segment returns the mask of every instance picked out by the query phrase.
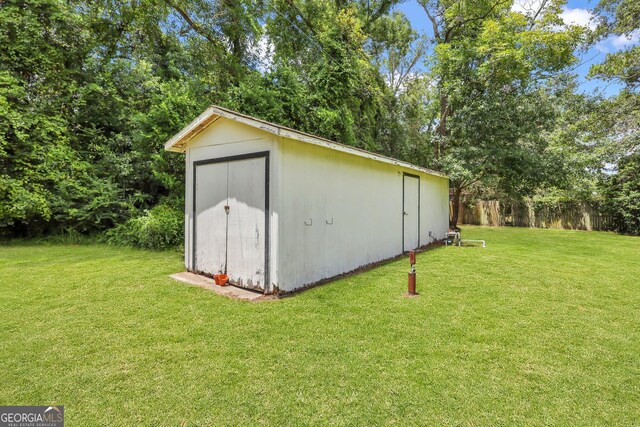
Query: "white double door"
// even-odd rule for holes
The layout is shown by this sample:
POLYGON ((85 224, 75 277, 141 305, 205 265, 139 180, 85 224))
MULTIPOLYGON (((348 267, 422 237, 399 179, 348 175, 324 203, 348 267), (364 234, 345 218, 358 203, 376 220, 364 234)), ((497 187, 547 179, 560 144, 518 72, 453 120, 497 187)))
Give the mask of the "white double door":
POLYGON ((266 192, 266 156, 226 161, 214 161, 196 164, 195 171, 195 184, 194 269, 199 272, 210 274, 226 273, 233 284, 250 289, 264 290, 266 275, 266 192))

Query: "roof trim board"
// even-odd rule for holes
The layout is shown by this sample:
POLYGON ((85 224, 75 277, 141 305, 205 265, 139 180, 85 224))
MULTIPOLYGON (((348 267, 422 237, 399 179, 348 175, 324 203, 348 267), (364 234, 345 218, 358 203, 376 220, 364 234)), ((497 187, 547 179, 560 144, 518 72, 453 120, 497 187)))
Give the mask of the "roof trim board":
POLYGON ((323 147, 357 156, 374 160, 442 177, 447 177, 445 174, 382 155, 370 152, 362 149, 341 144, 327 139, 302 132, 283 126, 268 122, 221 107, 212 105, 168 141, 165 145, 165 151, 184 152, 189 141, 214 122, 221 118, 232 120, 282 137, 323 147))

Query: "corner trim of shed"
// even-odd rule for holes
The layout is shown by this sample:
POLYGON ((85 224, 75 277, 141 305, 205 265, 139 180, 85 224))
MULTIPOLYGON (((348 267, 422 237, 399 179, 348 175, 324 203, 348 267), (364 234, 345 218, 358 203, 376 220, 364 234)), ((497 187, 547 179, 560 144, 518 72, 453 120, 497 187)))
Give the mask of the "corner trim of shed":
POLYGON ((320 137, 252 117, 218 106, 212 105, 175 135, 166 143, 164 149, 168 151, 184 153, 188 142, 210 125, 222 118, 232 120, 270 133, 275 135, 302 142, 325 147, 338 151, 402 167, 427 173, 433 175, 448 178, 445 174, 382 155, 342 144, 320 137))

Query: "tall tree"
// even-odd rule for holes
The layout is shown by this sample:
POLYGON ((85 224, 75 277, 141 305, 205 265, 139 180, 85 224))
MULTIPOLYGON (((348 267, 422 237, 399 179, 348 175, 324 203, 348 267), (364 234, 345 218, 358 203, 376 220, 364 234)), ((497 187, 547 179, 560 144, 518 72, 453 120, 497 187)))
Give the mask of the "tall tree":
MULTIPOLYGON (((622 154, 629 154, 640 150, 640 45, 631 45, 617 52, 608 54, 603 63, 592 66, 589 75, 613 82, 621 83, 624 87, 609 106, 616 113, 611 115, 616 118, 613 128, 614 138, 620 146, 622 154)), ((638 2, 627 0, 602 0, 596 9, 599 21, 596 37, 601 39, 607 37, 613 36, 631 39, 640 35, 640 6, 638 2)))
POLYGON ((572 54, 583 31, 576 27, 560 31, 560 4, 550 2, 532 17, 511 11, 512 1, 494 0, 467 2, 456 0, 420 0, 432 27, 435 42, 433 75, 439 103, 439 114, 434 143, 435 165, 449 173, 454 199, 454 208, 451 225, 457 225, 459 200, 463 190, 477 181, 491 177, 495 178, 511 191, 526 192, 536 185, 532 180, 523 179, 541 175, 531 174, 534 164, 542 164, 540 157, 545 151, 545 142, 537 136, 548 121, 547 111, 541 104, 541 92, 547 78, 562 71, 576 60, 572 54))
POLYGON ((374 64, 367 49, 372 27, 383 18, 394 1, 369 2, 351 1, 306 0, 302 1, 270 0, 265 3, 265 37, 272 46, 271 62, 265 73, 256 73, 233 94, 230 105, 250 114, 273 119, 343 143, 379 151, 387 146, 380 141, 384 135, 385 106, 383 102, 388 88, 374 64))
MULTIPOLYGON (((608 54, 603 63, 592 66, 589 75, 613 82, 621 83, 623 87, 619 94, 602 102, 601 123, 607 123, 608 139, 605 148, 609 155, 607 160, 614 166, 612 174, 604 174, 602 188, 605 201, 605 207, 617 220, 618 231, 640 235, 640 46, 636 44, 627 47, 618 52, 608 54)), ((596 8, 599 23, 596 36, 600 39, 613 36, 630 39, 640 34, 640 3, 629 0, 602 0, 596 8)))
POLYGON ((56 0, 42 0, 24 1, 4 1, 0 7, 0 226, 11 227, 18 233, 47 231, 51 222, 62 228, 74 225, 83 231, 108 226, 119 219, 121 212, 117 187, 110 178, 96 176, 96 166, 85 157, 73 136, 71 117, 76 115, 80 89, 92 80, 85 67, 95 46, 88 25, 74 11, 72 6, 56 0))

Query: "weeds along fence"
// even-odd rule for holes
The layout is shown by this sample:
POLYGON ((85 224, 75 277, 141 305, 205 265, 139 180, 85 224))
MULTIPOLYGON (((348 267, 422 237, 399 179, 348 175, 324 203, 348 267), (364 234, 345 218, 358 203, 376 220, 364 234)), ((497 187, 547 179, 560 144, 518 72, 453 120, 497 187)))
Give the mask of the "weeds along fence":
MULTIPOLYGON (((615 222, 613 217, 602 212, 600 207, 597 203, 575 202, 501 202, 496 200, 480 201, 468 203, 463 200, 460 205, 459 218, 459 223, 492 226, 506 226, 584 230, 615 230, 615 222)), ((453 206, 451 202, 450 213, 453 206)))

